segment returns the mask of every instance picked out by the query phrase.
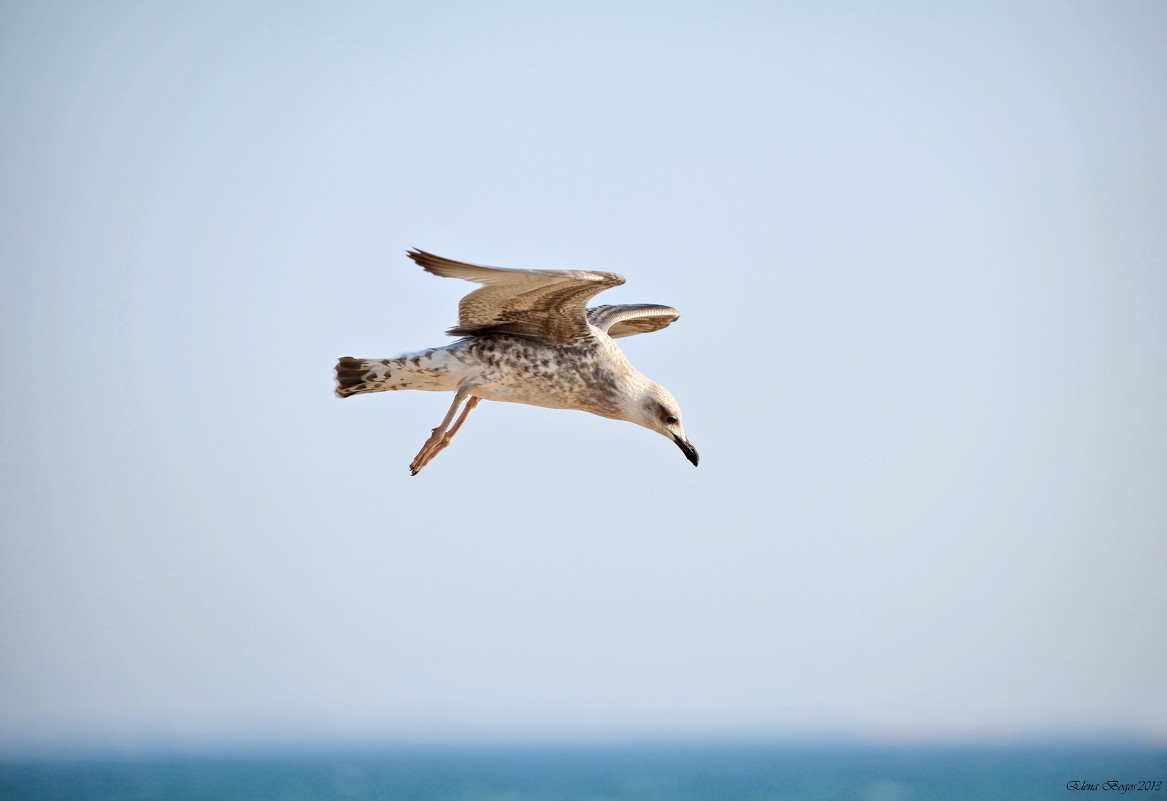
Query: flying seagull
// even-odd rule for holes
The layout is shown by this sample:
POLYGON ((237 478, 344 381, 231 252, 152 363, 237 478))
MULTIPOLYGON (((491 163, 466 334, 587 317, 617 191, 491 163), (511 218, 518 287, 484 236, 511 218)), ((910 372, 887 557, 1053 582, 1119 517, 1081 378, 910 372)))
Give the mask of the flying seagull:
POLYGON ((454 343, 388 359, 339 358, 336 368, 338 398, 365 393, 406 389, 455 392, 454 400, 441 424, 433 432, 409 466, 414 476, 448 445, 480 400, 520 403, 549 408, 581 410, 605 417, 632 422, 660 433, 675 442, 695 467, 699 455, 683 431, 679 406, 669 392, 634 369, 613 339, 663 329, 681 316, 675 308, 651 304, 586 306, 589 300, 602 291, 626 283, 622 275, 595 271, 506 269, 458 262, 415 249, 407 255, 430 274, 466 280, 483 285, 460 300, 458 325, 446 334, 463 337, 454 343))

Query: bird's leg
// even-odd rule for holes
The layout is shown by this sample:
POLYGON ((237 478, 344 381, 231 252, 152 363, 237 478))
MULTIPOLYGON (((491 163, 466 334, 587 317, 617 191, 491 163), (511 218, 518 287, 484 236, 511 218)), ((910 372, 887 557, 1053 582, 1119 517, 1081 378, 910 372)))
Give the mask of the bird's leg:
POLYGON ((412 462, 410 466, 411 474, 415 475, 448 446, 465 421, 469 414, 480 402, 479 397, 471 396, 451 429, 450 424, 459 406, 468 396, 471 388, 464 388, 458 390, 453 401, 441 425, 433 430, 431 435, 412 462))
POLYGON ((443 438, 443 448, 452 440, 463 424, 471 411, 481 402, 481 399, 475 396, 470 396, 466 404, 454 425, 443 438))

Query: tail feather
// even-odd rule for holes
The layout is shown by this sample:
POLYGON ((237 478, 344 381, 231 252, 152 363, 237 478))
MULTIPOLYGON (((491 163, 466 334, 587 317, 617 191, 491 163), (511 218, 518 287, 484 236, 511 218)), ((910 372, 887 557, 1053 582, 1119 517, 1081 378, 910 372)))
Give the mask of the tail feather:
POLYGON ((340 357, 335 368, 337 384, 335 391, 336 396, 343 398, 358 394, 403 389, 438 391, 455 391, 459 385, 459 376, 450 370, 450 364, 456 364, 441 348, 426 351, 390 359, 359 359, 352 357, 340 357))
POLYGON ((370 374, 372 365, 377 363, 367 361, 362 358, 352 358, 352 356, 341 356, 336 362, 336 397, 344 398, 364 392, 372 391, 366 384, 365 377, 372 378, 370 374))
POLYGON ((396 388, 390 385, 391 374, 390 369, 390 360, 364 360, 351 357, 340 357, 335 367, 337 384, 335 396, 343 398, 362 393, 380 391, 396 388))

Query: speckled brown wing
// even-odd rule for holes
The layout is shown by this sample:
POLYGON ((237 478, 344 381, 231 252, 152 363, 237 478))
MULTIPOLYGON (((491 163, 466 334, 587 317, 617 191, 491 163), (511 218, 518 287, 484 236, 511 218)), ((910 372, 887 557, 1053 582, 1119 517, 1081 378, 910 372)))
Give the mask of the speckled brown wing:
POLYGON ((561 343, 594 336, 588 327, 587 302, 601 291, 624 283, 624 277, 613 273, 588 271, 524 270, 490 267, 458 262, 415 249, 408 252, 409 257, 428 272, 439 276, 463 279, 484 285, 461 299, 459 306, 459 324, 446 332, 451 335, 460 336, 502 333, 539 338, 561 343))
POLYGON ((641 333, 647 333, 665 328, 680 317, 679 311, 672 307, 654 304, 637 304, 633 305, 605 305, 587 309, 587 316, 592 325, 604 331, 613 339, 641 333))

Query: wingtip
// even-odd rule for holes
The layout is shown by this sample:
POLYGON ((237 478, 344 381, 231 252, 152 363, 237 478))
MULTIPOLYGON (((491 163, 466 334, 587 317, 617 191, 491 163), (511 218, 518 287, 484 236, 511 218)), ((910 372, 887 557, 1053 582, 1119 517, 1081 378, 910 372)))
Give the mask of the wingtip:
POLYGON ((435 268, 443 259, 419 248, 412 248, 406 251, 407 256, 426 271, 436 275, 441 275, 435 268))

